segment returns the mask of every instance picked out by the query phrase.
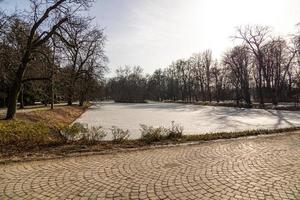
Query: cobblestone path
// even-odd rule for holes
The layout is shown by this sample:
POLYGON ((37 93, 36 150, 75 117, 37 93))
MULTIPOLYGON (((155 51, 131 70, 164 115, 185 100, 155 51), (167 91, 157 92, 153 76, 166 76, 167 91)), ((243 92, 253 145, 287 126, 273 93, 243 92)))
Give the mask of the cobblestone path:
POLYGON ((275 136, 209 142, 197 145, 174 147, 108 155, 100 155, 43 161, 18 163, 0 166, 0 199, 137 199, 262 199, 300 199, 300 134, 288 134, 275 136))

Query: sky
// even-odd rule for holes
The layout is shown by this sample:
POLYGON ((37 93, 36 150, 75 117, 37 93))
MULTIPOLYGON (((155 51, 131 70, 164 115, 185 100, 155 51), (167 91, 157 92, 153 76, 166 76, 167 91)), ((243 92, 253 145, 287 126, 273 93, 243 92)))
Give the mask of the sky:
MULTIPOLYGON (((146 73, 152 73, 155 69, 168 67, 173 61, 183 58, 187 58, 193 54, 208 49, 212 50, 214 58, 221 58, 222 54, 229 48, 238 42, 232 40, 232 36, 234 36, 236 27, 243 25, 253 25, 255 24, 271 26, 275 36, 279 34, 284 36, 296 32, 296 24, 300 22, 300 0, 97 0, 89 12, 89 15, 95 17, 95 23, 105 28, 105 32, 107 36, 107 41, 105 50, 109 60, 108 66, 111 73, 120 66, 131 65, 138 65, 142 67, 146 73)), ((10 11, 17 8, 21 10, 28 7, 26 0, 0 0, 0 8, 10 11)))

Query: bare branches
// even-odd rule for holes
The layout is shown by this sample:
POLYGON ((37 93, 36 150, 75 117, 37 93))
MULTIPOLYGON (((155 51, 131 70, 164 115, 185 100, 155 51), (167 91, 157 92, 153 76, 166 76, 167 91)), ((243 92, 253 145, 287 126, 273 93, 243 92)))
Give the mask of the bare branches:
POLYGON ((237 28, 237 35, 233 38, 238 39, 240 39, 241 40, 250 47, 252 51, 255 56, 259 56, 260 47, 261 49, 265 43, 270 37, 270 35, 269 35, 271 31, 270 27, 266 26, 261 26, 255 25, 257 26, 251 26, 250 25, 246 26, 237 28))
MULTIPOLYGON (((7 114, 7 119, 10 119, 14 117, 16 110, 16 102, 23 83, 34 80, 40 80, 43 78, 32 78, 24 79, 24 78, 29 66, 37 56, 35 53, 49 47, 46 45, 51 43, 50 39, 55 35, 59 35, 58 32, 60 28, 66 23, 70 21, 71 22, 73 18, 78 18, 77 13, 82 10, 85 10, 89 7, 92 0, 30 0, 31 4, 31 12, 24 12, 22 18, 17 15, 11 17, 10 23, 10 27, 7 31, 2 33, 5 34, 5 40, 9 41, 9 45, 19 54, 15 59, 17 60, 16 69, 14 77, 9 93, 9 102, 7 114)), ((1 20, 0 25, 1 30, 5 24, 1 20)), ((0 19, 3 17, 0 13, 0 19)))
POLYGON ((48 81, 52 79, 49 77, 34 77, 32 78, 27 78, 22 80, 22 83, 25 83, 31 81, 39 81, 48 80, 48 81))

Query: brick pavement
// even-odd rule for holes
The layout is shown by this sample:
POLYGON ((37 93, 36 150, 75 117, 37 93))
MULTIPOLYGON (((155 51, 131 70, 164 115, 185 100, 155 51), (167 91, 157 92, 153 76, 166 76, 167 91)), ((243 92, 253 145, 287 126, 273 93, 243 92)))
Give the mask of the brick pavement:
POLYGON ((182 146, 108 155, 99 155, 52 160, 18 163, 0 166, 0 199, 137 199, 262 199, 300 199, 300 133, 266 137, 248 138, 202 143, 198 145, 182 146))

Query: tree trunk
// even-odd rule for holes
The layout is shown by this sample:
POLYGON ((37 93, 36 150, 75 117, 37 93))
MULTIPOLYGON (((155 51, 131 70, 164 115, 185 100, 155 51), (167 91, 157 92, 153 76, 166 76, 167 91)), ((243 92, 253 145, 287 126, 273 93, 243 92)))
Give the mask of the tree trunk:
POLYGON ((72 100, 72 97, 69 97, 67 103, 70 107, 73 103, 72 100))
POLYGON ((83 106, 84 105, 85 97, 85 96, 84 92, 83 93, 82 91, 80 95, 79 106, 83 106))
POLYGON ((54 109, 54 94, 53 87, 52 85, 51 92, 51 109, 54 109))
POLYGON ((239 106, 240 100, 239 89, 236 85, 236 105, 239 106))
POLYGON ((12 87, 8 98, 8 106, 7 110, 6 119, 13 119, 15 115, 17 106, 17 102, 20 89, 21 85, 20 83, 15 82, 12 87))
POLYGON ((20 95, 20 109, 24 109, 24 86, 21 86, 20 95))
POLYGON ((262 87, 262 69, 260 66, 259 73, 259 102, 261 107, 264 107, 264 101, 262 87))
POLYGON ((22 63, 18 70, 16 74, 16 76, 9 93, 8 100, 8 106, 6 115, 6 119, 13 119, 15 115, 17 106, 18 97, 21 89, 22 83, 22 79, 25 72, 26 67, 26 63, 22 63))
POLYGON ((74 88, 68 88, 68 89, 67 103, 70 107, 73 103, 73 93, 72 89, 74 88))
POLYGON ((251 104, 251 98, 249 90, 249 88, 246 88, 245 91, 245 100, 248 107, 251 107, 252 102, 251 104))
POLYGON ((275 106, 279 105, 278 104, 278 95, 277 86, 274 87, 276 88, 272 89, 272 104, 275 106))
POLYGON ((251 96, 249 86, 248 80, 243 80, 241 86, 242 84, 242 91, 244 99, 247 105, 247 107, 251 107, 251 96))
POLYGON ((51 109, 54 109, 54 63, 52 67, 51 82, 51 109))
POLYGON ((84 101, 81 97, 79 104, 79 106, 83 106, 84 105, 84 101))

